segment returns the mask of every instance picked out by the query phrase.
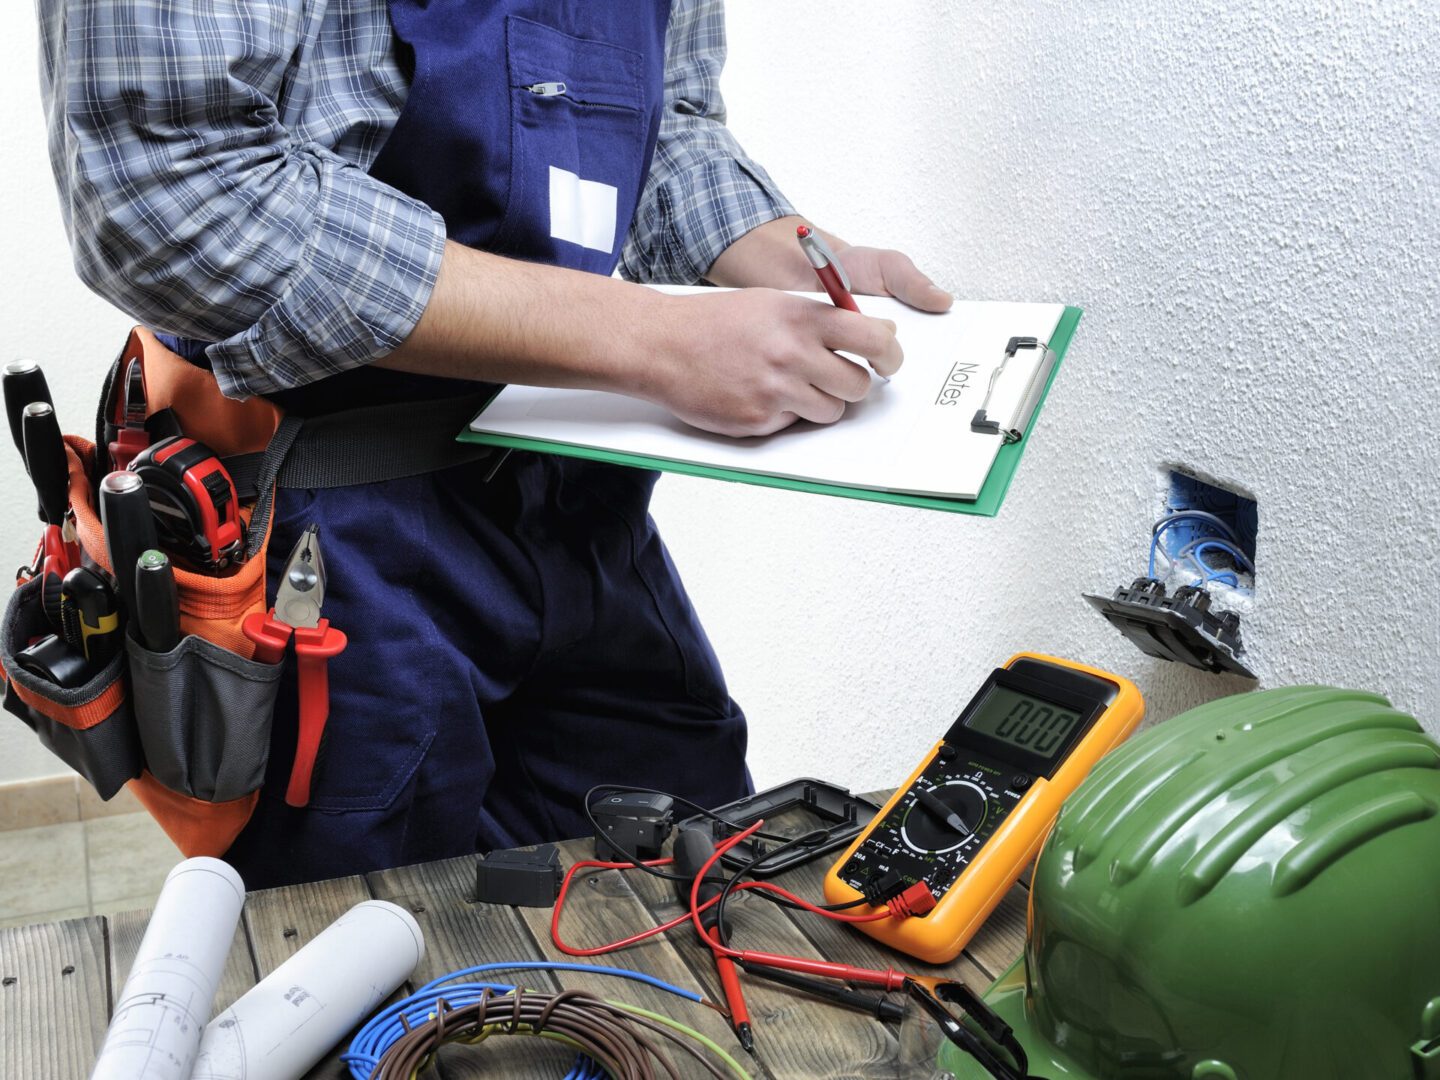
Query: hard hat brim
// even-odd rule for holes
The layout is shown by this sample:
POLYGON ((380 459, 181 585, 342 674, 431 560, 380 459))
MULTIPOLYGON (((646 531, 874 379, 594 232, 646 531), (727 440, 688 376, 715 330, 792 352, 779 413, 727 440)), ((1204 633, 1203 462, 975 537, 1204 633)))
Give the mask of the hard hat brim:
MULTIPOLYGON (((1025 1005, 1026 975, 1025 960, 1023 956, 991 986, 984 996, 985 1003, 1013 1029, 1016 1038, 1028 1056, 1028 1070, 1031 1074, 1045 1077, 1049 1080, 1103 1080, 1097 1075, 1087 1070, 1062 1053, 1034 1029, 1025 1005)), ((941 1068, 952 1073, 956 1080, 993 1080, 990 1074, 972 1058, 947 1042, 942 1050, 938 1062, 941 1068)))

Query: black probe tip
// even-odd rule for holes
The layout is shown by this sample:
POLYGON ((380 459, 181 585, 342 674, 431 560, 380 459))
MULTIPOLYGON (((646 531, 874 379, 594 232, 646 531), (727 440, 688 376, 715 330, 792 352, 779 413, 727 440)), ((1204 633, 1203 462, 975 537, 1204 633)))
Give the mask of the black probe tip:
POLYGON ((754 1056, 754 1039, 750 1023, 741 1023, 736 1025, 735 1031, 741 1046, 748 1053, 754 1056))

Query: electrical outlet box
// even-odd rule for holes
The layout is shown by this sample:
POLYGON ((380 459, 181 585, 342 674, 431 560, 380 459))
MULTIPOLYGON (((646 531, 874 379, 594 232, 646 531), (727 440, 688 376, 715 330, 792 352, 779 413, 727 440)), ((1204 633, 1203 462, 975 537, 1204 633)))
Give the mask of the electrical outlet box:
MULTIPOLYGON (((1181 467, 1167 467, 1162 473, 1165 486, 1164 502, 1157 519, 1182 511, 1201 511, 1219 518, 1233 533, 1235 543, 1254 566, 1258 528, 1258 505, 1256 500, 1238 490, 1204 480, 1181 467)), ((1167 562, 1182 560, 1199 576, 1199 570, 1184 553, 1198 542, 1216 535, 1215 530, 1200 520, 1181 520, 1166 529, 1159 540, 1167 562)), ((1254 592, 1256 573, 1240 571, 1233 559, 1222 552, 1207 550, 1203 555, 1206 564, 1216 570, 1234 571, 1237 579, 1236 591, 1244 596, 1254 592)))

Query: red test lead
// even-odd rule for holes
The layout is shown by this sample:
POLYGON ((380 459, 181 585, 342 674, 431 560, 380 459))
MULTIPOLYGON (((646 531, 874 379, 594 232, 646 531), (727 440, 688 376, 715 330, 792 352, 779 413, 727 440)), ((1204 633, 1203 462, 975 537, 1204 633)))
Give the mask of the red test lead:
POLYGON ((851 283, 842 265, 820 235, 807 225, 799 225, 797 229, 797 238, 801 247, 834 306, 858 313, 860 309, 850 291, 851 283))

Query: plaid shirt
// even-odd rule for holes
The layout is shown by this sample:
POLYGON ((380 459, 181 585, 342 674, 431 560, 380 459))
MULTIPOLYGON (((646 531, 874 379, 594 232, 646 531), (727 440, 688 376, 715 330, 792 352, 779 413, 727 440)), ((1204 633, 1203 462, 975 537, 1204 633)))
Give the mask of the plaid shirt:
MULTIPOLYGON (((303 385, 383 356, 407 337, 429 301, 446 234, 439 214, 366 174, 395 123, 407 96, 408 82, 397 65, 385 0, 38 0, 41 36, 41 83, 48 117, 49 149, 78 273, 100 295, 157 330, 214 342, 207 354, 222 389, 232 397, 268 393, 303 385)), ((631 280, 696 282, 729 244, 755 226, 793 211, 762 168, 747 158, 727 128, 718 82, 725 55, 723 0, 674 0, 667 33, 665 106, 656 154, 619 265, 631 280)))

